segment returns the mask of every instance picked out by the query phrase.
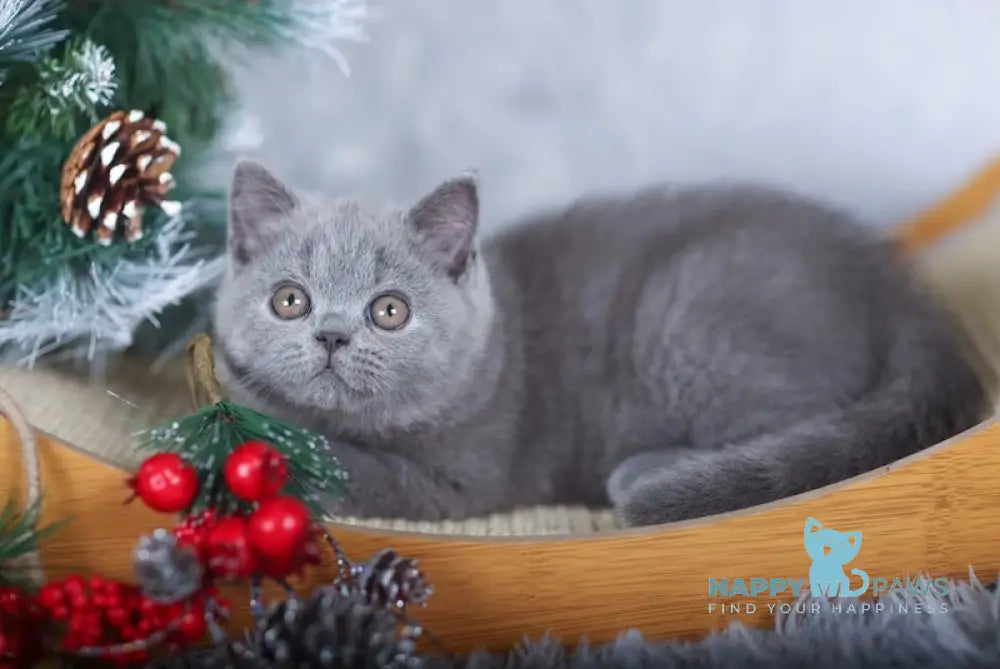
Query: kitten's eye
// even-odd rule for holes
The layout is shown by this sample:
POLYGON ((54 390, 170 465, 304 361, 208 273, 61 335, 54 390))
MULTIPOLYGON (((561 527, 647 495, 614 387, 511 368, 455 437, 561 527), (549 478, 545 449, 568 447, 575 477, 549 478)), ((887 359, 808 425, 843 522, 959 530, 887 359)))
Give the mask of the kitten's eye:
POLYGON ((310 306, 310 298, 303 288, 293 284, 285 284, 278 287, 271 299, 271 308, 278 317, 287 320, 300 318, 308 313, 310 306))
POLYGON ((409 305, 399 296, 392 294, 386 294, 376 298, 370 305, 370 317, 377 327, 386 330, 396 330, 402 328, 409 319, 410 312, 409 305))

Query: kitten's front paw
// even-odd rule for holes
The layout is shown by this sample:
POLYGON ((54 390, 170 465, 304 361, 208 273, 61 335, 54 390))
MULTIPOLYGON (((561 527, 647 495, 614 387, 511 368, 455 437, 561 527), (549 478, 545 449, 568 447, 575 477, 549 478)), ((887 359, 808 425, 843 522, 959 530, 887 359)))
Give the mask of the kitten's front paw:
POLYGON ((687 467, 678 462, 673 467, 663 468, 638 476, 631 487, 625 490, 620 501, 616 503, 616 510, 621 519, 629 526, 647 526, 692 519, 732 510, 739 507, 737 500, 725 494, 726 488, 713 484, 713 475, 697 468, 687 467))
POLYGON ((606 492, 613 505, 617 507, 623 505, 628 498, 629 492, 643 481, 647 481, 665 469, 676 459, 675 455, 659 452, 643 452, 631 456, 625 459, 614 468, 606 483, 606 492))
POLYGON ((616 505, 616 513, 625 525, 632 527, 639 527, 663 524, 699 517, 706 514, 695 505, 678 499, 673 495, 668 494, 664 495, 658 481, 652 481, 646 486, 638 486, 628 491, 624 499, 616 505))
POLYGON ((677 466, 694 457, 696 452, 686 448, 676 448, 668 450, 643 452, 630 456, 617 465, 609 477, 606 486, 608 496, 623 521, 630 526, 640 526, 665 523, 701 515, 696 508, 705 500, 699 491, 689 489, 687 483, 677 475, 677 466))

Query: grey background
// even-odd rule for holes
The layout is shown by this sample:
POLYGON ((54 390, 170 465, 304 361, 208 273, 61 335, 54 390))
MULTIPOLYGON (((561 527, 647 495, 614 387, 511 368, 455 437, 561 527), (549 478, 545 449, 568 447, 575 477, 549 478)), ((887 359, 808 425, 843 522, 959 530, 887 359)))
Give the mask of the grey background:
POLYGON ((253 58, 237 76, 248 114, 259 122, 261 145, 248 153, 266 161, 296 184, 334 194, 408 201, 450 174, 470 168, 479 170, 486 226, 495 226, 533 208, 562 202, 588 191, 627 190, 660 180, 753 179, 781 185, 847 205, 877 224, 889 224, 916 211, 953 187, 1000 149, 1000 2, 981 0, 379 0, 368 43, 342 45, 353 72, 347 78, 324 57, 253 58))

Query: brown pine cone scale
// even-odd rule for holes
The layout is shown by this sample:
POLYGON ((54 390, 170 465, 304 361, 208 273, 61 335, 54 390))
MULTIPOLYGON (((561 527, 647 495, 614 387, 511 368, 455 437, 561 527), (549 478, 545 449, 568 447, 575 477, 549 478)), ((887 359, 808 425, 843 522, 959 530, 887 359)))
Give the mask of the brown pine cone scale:
POLYGON ((170 169, 181 152, 180 146, 166 135, 166 124, 137 110, 114 112, 90 129, 78 142, 63 165, 61 185, 61 215, 76 236, 82 238, 92 231, 99 243, 109 246, 120 229, 126 242, 135 242, 143 236, 142 219, 144 206, 157 206, 170 216, 180 213, 180 203, 165 198, 175 184, 170 169))

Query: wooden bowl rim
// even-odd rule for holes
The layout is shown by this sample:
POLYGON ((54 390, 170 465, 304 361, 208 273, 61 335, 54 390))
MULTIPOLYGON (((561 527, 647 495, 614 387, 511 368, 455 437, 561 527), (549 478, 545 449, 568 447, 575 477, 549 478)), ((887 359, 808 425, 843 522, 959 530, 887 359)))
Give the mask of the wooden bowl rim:
POLYGON ((538 535, 489 535, 443 534, 341 523, 331 523, 331 527, 349 527, 352 531, 389 536, 402 536, 439 541, 494 543, 532 543, 550 541, 567 541, 582 542, 603 540, 612 538, 666 533, 693 528, 764 512, 780 507, 825 496, 835 491, 877 478, 930 457, 974 435, 993 430, 1000 422, 1000 418, 994 415, 964 431, 886 465, 822 487, 773 501, 736 510, 675 522, 631 528, 620 528, 584 534, 538 535))
MULTIPOLYGON (((432 541, 460 543, 499 544, 523 544, 545 542, 577 542, 602 541, 619 537, 630 537, 669 533, 747 516, 802 501, 807 501, 827 495, 835 491, 877 478, 930 457, 939 452, 980 433, 999 429, 1000 417, 994 414, 983 421, 960 433, 886 465, 828 485, 791 496, 765 503, 732 511, 682 521, 631 528, 619 528, 582 534, 566 534, 484 535, 453 533, 441 533, 380 527, 358 523, 329 522, 323 523, 336 533, 336 528, 340 527, 355 533, 391 537, 395 536, 432 541)), ((41 430, 37 431, 50 440, 120 471, 126 476, 129 472, 125 467, 67 443, 41 430)))

